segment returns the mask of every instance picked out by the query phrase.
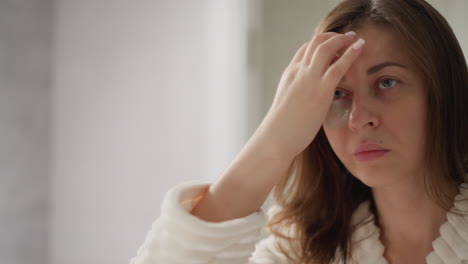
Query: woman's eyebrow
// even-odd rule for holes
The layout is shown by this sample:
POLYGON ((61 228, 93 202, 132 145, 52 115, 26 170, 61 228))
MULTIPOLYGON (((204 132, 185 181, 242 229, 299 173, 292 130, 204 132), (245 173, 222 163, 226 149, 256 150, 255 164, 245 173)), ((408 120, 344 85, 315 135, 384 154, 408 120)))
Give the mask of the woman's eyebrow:
POLYGON ((393 66, 401 67, 406 69, 407 68, 406 66, 399 63, 388 61, 386 62, 384 62, 371 67, 367 70, 367 75, 370 75, 377 72, 386 67, 393 66))
MULTIPOLYGON (((375 73, 381 70, 386 67, 393 66, 400 67, 405 69, 409 68, 408 67, 402 64, 395 62, 389 61, 388 61, 372 66, 367 71, 367 75, 370 75, 375 73)), ((340 84, 344 82, 345 82, 345 77, 343 77, 339 83, 340 84)))

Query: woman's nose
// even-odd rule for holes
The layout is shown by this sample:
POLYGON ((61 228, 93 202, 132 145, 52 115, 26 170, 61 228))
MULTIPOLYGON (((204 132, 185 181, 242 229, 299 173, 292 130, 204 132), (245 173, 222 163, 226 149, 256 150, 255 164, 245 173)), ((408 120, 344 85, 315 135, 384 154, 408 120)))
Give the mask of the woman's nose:
POLYGON ((372 104, 369 100, 364 100, 361 98, 353 101, 350 112, 348 125, 351 130, 356 131, 364 129, 375 129, 380 125, 380 121, 376 109, 373 109, 372 104))

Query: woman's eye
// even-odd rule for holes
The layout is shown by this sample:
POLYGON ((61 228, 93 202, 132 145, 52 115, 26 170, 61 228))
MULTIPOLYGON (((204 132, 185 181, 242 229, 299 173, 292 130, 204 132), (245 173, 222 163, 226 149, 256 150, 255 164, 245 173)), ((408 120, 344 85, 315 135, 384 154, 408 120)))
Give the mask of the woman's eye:
POLYGON ((340 99, 346 96, 348 94, 344 91, 338 90, 336 90, 334 95, 334 99, 340 99))
POLYGON ((391 88, 397 84, 398 82, 397 80, 393 79, 383 79, 383 80, 379 82, 379 88, 386 89, 391 88))

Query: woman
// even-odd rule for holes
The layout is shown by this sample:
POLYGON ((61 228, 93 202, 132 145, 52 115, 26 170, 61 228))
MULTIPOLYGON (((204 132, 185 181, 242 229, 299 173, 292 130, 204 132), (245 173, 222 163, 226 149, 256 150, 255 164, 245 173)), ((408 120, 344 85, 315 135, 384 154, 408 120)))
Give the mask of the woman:
POLYGON ((468 126, 468 70, 461 48, 445 19, 424 0, 347 0, 339 3, 320 24, 313 38, 299 49, 283 74, 273 103, 262 123, 230 166, 214 184, 190 182, 177 186, 167 193, 160 216, 132 263, 427 263, 468 263, 468 187, 466 176, 468 169, 468 126), (260 207, 273 187, 277 206, 272 210, 266 226, 271 235, 259 242, 261 227, 265 225, 266 217, 260 207))

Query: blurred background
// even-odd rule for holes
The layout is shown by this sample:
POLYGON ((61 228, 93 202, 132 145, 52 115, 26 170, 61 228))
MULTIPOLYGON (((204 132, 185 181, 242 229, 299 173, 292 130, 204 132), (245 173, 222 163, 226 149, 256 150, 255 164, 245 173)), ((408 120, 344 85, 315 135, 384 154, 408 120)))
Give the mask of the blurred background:
MULTIPOLYGON (((317 23, 337 1, 229 0, 170 1, 148 0, 0 0, 0 263, 19 264, 39 264, 128 263, 144 239, 152 223, 158 216, 164 194, 171 187, 186 180, 199 179, 212 180, 220 175, 260 123, 270 106, 283 70, 301 45, 310 38, 317 23)), ((467 15, 468 0, 438 1, 429 1, 448 19, 468 55, 467 15)))

